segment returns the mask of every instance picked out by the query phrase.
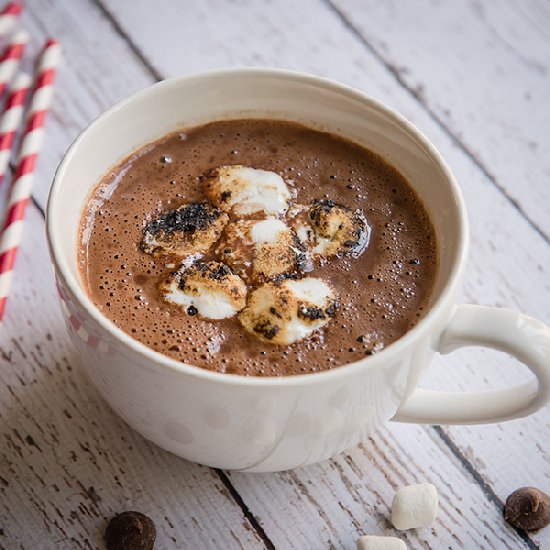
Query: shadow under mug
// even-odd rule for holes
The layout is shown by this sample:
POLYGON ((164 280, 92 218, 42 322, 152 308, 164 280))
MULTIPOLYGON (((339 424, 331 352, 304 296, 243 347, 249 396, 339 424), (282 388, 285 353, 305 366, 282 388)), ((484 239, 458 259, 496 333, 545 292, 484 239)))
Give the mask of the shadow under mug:
POLYGON ((318 77, 286 71, 253 68, 222 70, 165 81, 139 92, 108 110, 83 131, 67 152, 56 173, 47 208, 47 234, 58 287, 70 336, 92 381, 110 406, 133 428, 157 445, 189 460, 218 468, 252 471, 279 471, 324 460, 366 439, 372 431, 389 420, 437 424, 462 424, 496 422, 528 415, 547 403, 550 395, 550 330, 538 321, 510 310, 468 305, 455 305, 468 248, 468 220, 459 188, 443 159, 429 141, 403 117, 361 92, 318 77), (175 361, 135 341, 103 316, 90 300, 80 283, 77 265, 77 229, 86 199, 100 178, 133 150, 178 129, 217 120, 237 118, 266 118, 293 121, 343 136, 378 153, 405 176, 428 209, 438 237, 440 269, 430 306, 423 319, 404 336, 379 353, 358 362, 315 374, 274 378, 258 378, 216 373, 175 361), (508 352, 527 365, 535 376, 525 383, 501 390, 459 393, 418 390, 418 380, 434 352, 444 353, 468 345, 480 345, 508 352))

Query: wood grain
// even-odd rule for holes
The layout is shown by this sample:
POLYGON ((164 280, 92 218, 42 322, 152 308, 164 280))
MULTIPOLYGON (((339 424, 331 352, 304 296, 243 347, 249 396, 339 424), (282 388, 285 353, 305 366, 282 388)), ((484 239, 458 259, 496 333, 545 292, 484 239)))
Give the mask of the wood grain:
POLYGON ((41 177, 37 178, 34 195, 38 203, 44 208, 54 171, 67 148, 82 130, 105 109, 130 94, 153 83, 154 79, 142 64, 129 50, 125 42, 113 29, 111 23, 107 21, 94 3, 81 0, 74 2, 56 2, 54 9, 50 0, 33 0, 25 3, 27 8, 22 14, 22 22, 32 37, 29 54, 25 56, 25 65, 30 69, 33 52, 37 52, 44 41, 51 35, 61 39, 64 52, 63 60, 57 77, 55 100, 47 122, 47 136, 40 159, 41 177))
MULTIPOLYGON (((39 213, 34 210, 27 228, 14 291, 0 335, 0 424, 1 428, 0 481, 0 547, 101 547, 101 535, 108 515, 131 506, 151 515, 159 527, 159 548, 264 547, 261 528, 277 548, 353 548, 355 535, 365 532, 393 532, 385 522, 394 489, 409 482, 433 481, 441 492, 441 513, 434 527, 405 534, 410 548, 524 548, 550 545, 550 534, 538 533, 526 541, 502 522, 498 505, 518 485, 534 484, 550 490, 547 441, 550 435, 547 409, 528 419, 495 426, 436 429, 393 424, 360 447, 326 463, 279 475, 230 475, 228 485, 221 474, 188 463, 155 448, 125 426, 106 407, 76 365, 58 314, 39 213)), ((37 176, 37 201, 43 205, 55 166, 75 134, 108 105, 161 76, 174 76, 218 66, 265 65, 286 67, 321 74, 361 88, 399 110, 421 128, 442 152, 462 185, 471 216, 473 238, 471 259, 465 279, 464 299, 518 308, 549 322, 550 247, 489 177, 500 158, 483 158, 483 165, 467 151, 491 133, 476 127, 481 136, 461 135, 467 147, 460 146, 421 101, 396 81, 391 71, 324 2, 182 2, 163 0, 152 10, 149 1, 129 1, 56 3, 54 9, 47 0, 28 1, 24 22, 33 35, 35 51, 48 34, 61 38, 66 50, 66 61, 58 82, 58 100, 47 126, 48 138, 37 176)), ((427 373, 426 385, 451 389, 500 386, 522 379, 523 370, 494 352, 465 351, 447 357, 427 373)), ((447 95, 439 100, 459 127, 472 128, 460 96, 447 95)), ((529 201, 544 205, 548 189, 511 182, 510 190, 522 190, 526 202, 520 206, 535 221, 529 201)), ((507 153, 507 164, 524 162, 524 149, 513 146, 507 153)), ((500 8, 508 27, 516 21, 513 10, 500 8)), ((506 71, 495 82, 505 84, 512 79, 506 71)), ((471 39, 464 26, 458 42, 471 39)), ((486 117, 499 116, 487 108, 486 117)), ((390 45, 398 44, 397 30, 390 45)))
POLYGON ((21 250, 9 308, 0 335, 0 540, 0 548, 101 548, 103 535, 108 519, 116 513, 129 509, 137 509, 153 518, 159 532, 159 548, 264 548, 262 542, 215 472, 208 468, 187 462, 161 450, 143 439, 114 414, 96 392, 81 369, 68 340, 58 306, 48 259, 41 213, 30 208, 24 241, 21 250))
POLYGON ((459 461, 448 456, 433 431, 422 427, 393 424, 363 444, 331 461, 274 476, 264 474, 252 475, 231 473, 231 480, 240 493, 248 497, 247 503, 261 517, 266 531, 277 548, 353 548, 357 537, 364 534, 397 536, 405 540, 409 548, 439 549, 444 547, 459 548, 525 548, 524 544, 513 530, 502 525, 501 512, 489 502, 479 486, 469 482, 459 461), (440 505, 438 518, 429 528, 400 532, 394 529, 388 521, 392 498, 396 489, 413 482, 431 482, 439 489, 440 505))
POLYGON ((527 215, 546 237, 550 237, 548 178, 550 171, 550 159, 547 153, 550 143, 550 111, 545 107, 550 93, 550 4, 542 0, 480 0, 455 2, 450 10, 448 3, 425 0, 378 2, 374 0, 331 0, 365 39, 369 46, 419 100, 422 104, 459 142, 476 163, 527 215))
MULTIPOLYGON (((456 144, 419 102, 405 89, 396 85, 392 75, 343 24, 335 22, 329 9, 317 2, 304 2, 284 8, 280 2, 275 10, 264 4, 253 3, 222 5, 216 2, 196 4, 187 10, 185 19, 177 22, 170 33, 164 14, 177 9, 175 4, 163 3, 164 8, 150 15, 150 26, 143 32, 137 32, 146 11, 145 4, 118 2, 108 3, 109 9, 156 71, 167 77, 198 70, 197 61, 204 68, 226 65, 260 64, 293 68, 325 75, 354 85, 383 100, 403 113, 423 130, 442 152, 462 185, 472 222, 472 253, 464 287, 464 300, 521 309, 548 322, 548 271, 550 264, 550 250, 547 244, 495 186, 475 160, 456 144), (157 32, 161 25, 167 31, 160 36, 157 32), (258 42, 257 35, 265 35, 266 41, 258 42), (236 17, 245 9, 247 18, 236 17), (241 40, 232 39, 240 34, 241 40)), ((480 469, 499 499, 503 501, 511 487, 533 482, 550 483, 545 454, 539 452, 538 432, 549 433, 548 415, 544 411, 533 417, 496 427, 454 428, 446 431, 468 460, 480 469), (471 440, 480 428, 491 444, 472 446, 471 440), (518 438, 519 430, 524 434, 521 448, 509 444, 518 438), (505 484, 499 474, 506 471, 505 484)), ((461 389, 502 386, 519 380, 526 374, 513 361, 493 352, 467 350, 438 362, 445 368, 430 370, 426 381, 428 386, 461 389)), ((254 493, 241 487, 241 494, 252 499, 254 493)), ((327 476, 326 491, 329 496, 332 476, 327 476)), ((547 541, 545 534, 535 536, 536 540, 547 541)))

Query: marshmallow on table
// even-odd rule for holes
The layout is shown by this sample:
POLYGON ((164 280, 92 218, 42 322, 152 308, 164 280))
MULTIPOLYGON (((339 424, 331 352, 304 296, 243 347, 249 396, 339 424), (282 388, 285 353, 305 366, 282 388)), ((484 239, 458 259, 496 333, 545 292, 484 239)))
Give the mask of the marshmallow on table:
POLYGON ((236 215, 243 216, 263 212, 268 215, 283 214, 288 210, 291 194, 283 178, 277 173, 239 165, 223 166, 211 170, 202 176, 206 196, 216 206, 227 212, 232 212, 236 215))
POLYGON ((407 548, 405 542, 400 539, 395 537, 377 536, 371 536, 368 535, 360 537, 357 541, 357 550, 406 550, 407 548))
POLYGON ((395 528, 399 530, 405 530, 415 528, 425 527, 435 520, 438 507, 438 496, 436 488, 431 484, 427 483, 408 485, 398 490, 393 499, 392 508, 391 521, 395 528))

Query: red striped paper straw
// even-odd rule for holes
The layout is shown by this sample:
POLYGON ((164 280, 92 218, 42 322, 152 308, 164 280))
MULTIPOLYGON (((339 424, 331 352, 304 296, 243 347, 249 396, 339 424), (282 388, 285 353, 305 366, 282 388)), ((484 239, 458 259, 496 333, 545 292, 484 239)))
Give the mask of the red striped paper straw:
POLYGON ((23 113, 25 100, 31 84, 31 79, 29 75, 22 73, 16 77, 6 100, 2 114, 0 117, 0 184, 1 184, 9 164, 12 148, 16 134, 21 122, 23 113))
POLYGON ((0 97, 4 93, 17 69, 24 51, 25 47, 29 40, 29 36, 27 32, 22 30, 15 33, 8 44, 0 57, 0 97))
POLYGON ((23 9, 21 4, 17 2, 9 2, 0 12, 0 38, 6 35, 10 31, 17 19, 23 9))
POLYGON ((2 319, 11 282, 16 254, 21 241, 25 211, 31 197, 34 172, 36 162, 43 138, 45 116, 51 104, 53 93, 53 85, 55 74, 61 55, 61 46, 56 40, 49 40, 44 46, 35 72, 36 78, 26 124, 21 143, 16 170, 7 205, 7 214, 0 238, 0 320, 2 319))

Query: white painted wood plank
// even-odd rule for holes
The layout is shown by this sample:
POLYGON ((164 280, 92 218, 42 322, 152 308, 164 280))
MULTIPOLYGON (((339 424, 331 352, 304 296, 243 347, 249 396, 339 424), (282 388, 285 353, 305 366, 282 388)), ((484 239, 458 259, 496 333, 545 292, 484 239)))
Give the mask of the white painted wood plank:
MULTIPOLYGON (((502 306, 515 307, 549 321, 548 283, 549 249, 464 153, 458 149, 409 94, 398 88, 391 76, 361 45, 357 39, 334 21, 331 13, 320 4, 309 2, 278 4, 276 11, 265 4, 251 3, 230 4, 206 3, 187 5, 184 17, 176 17, 177 5, 164 3, 163 9, 149 15, 149 25, 144 29, 141 22, 145 16, 145 3, 111 2, 109 7, 155 67, 167 76, 223 65, 264 64, 305 70, 332 77, 361 88, 390 104, 418 124, 442 151, 462 184, 472 220, 473 238, 471 259, 465 282, 465 300, 502 306), (174 24, 170 32, 166 12, 172 13, 174 24), (166 32, 157 34, 161 24, 166 32)), ((484 473, 493 484, 499 497, 504 500, 510 489, 527 482, 544 485, 549 482, 545 458, 538 450, 538 439, 550 433, 547 416, 544 411, 534 417, 496 427, 452 429, 458 445, 477 466, 484 465, 484 473), (512 444, 519 436, 519 425, 522 433, 522 448, 512 444), (475 447, 470 442, 474 437, 478 443, 475 447)), ((501 386, 520 379, 524 373, 509 361, 504 362, 509 370, 501 370, 502 357, 482 352, 469 351, 445 359, 446 370, 431 369, 427 382, 459 389, 484 386, 501 386)), ((325 502, 329 503, 334 474, 322 472, 325 502)), ((247 502, 256 502, 256 492, 261 489, 238 486, 247 502)), ((405 427, 403 434, 411 433, 407 442, 412 444, 417 436, 416 429, 405 427)), ((274 513, 267 501, 259 517, 266 518, 274 513)), ((275 538, 280 536, 274 523, 268 533, 275 538)), ((547 534, 535 535, 536 540, 548 541, 547 534)), ((338 532, 332 535, 337 538, 343 535, 338 532)), ((307 508, 307 501, 299 506, 307 508)))
POLYGON ((333 0, 360 31, 366 39, 435 113, 482 163, 498 182, 546 234, 550 237, 550 184, 550 158, 547 153, 550 147, 550 109, 547 104, 550 93, 550 5, 545 0, 484 0, 453 2, 437 2, 426 0, 398 1, 333 0))
POLYGON ((409 95, 397 86, 393 79, 347 30, 335 20, 331 12, 314 0, 308 0, 295 5, 289 0, 273 5, 259 2, 219 3, 214 0, 187 4, 184 11, 176 0, 163 0, 160 9, 152 11, 146 1, 116 0, 107 5, 156 68, 167 78, 220 66, 267 65, 307 71, 329 77, 357 87, 382 100, 402 113, 419 126, 441 151, 453 170, 464 192, 472 223, 472 273, 466 283, 467 299, 476 298, 490 304, 519 308, 549 321, 547 302, 539 301, 547 295, 527 287, 522 295, 517 287, 523 276, 533 278, 541 292, 547 289, 543 275, 548 265, 548 249, 513 210, 467 157, 461 153, 409 95), (527 256, 524 263, 517 256, 525 247, 527 256), (260 41, 257 36, 265 36, 266 40, 260 41), (240 34, 242 40, 234 40, 240 34))
POLYGON ((433 431, 424 428, 394 424, 388 429, 380 432, 364 444, 330 461, 273 476, 265 474, 250 475, 233 473, 230 477, 233 483, 246 498, 249 505, 261 519, 264 527, 277 548, 310 549, 324 548, 353 549, 356 538, 364 534, 396 536, 405 540, 409 548, 439 549, 448 547, 469 549, 480 548, 518 549, 526 547, 513 530, 503 525, 500 511, 486 499, 479 486, 468 483, 460 463, 449 458, 439 446, 433 431), (389 520, 393 495, 398 488, 414 482, 431 482, 438 488, 440 506, 437 519, 427 528, 399 532, 393 528, 389 520))
MULTIPOLYGON (((43 221, 35 210, 30 210, 17 272, 5 319, 0 330, 0 430, 5 444, 0 452, 0 525, 4 531, 0 538, 0 547, 100 547, 108 517, 129 507, 148 513, 157 523, 159 546, 255 548, 264 546, 215 473, 207 469, 181 460, 151 445, 131 430, 111 412, 86 379, 69 344, 58 308, 45 242, 43 221)), ((83 127, 109 105, 153 81, 94 6, 86 2, 58 5, 53 11, 49 2, 28 2, 23 22, 34 39, 23 63, 30 71, 33 57, 48 35, 60 38, 65 49, 65 59, 58 77, 56 100, 47 124, 47 137, 37 170, 37 196, 44 205, 53 172, 65 149, 83 127), (116 61, 126 59, 117 69, 116 61)))
MULTIPOLYGON (((327 50, 323 48, 315 53, 309 51, 313 49, 311 37, 312 36, 311 29, 305 29, 309 32, 305 32, 305 45, 300 49, 296 47, 298 46, 291 38, 296 35, 296 42, 299 38, 304 39, 295 33, 296 27, 294 23, 287 32, 290 34, 288 36, 283 33, 282 40, 288 42, 288 45, 283 48, 279 48, 280 44, 272 38, 270 38, 271 42, 265 47, 260 42, 258 36, 265 32, 266 26, 258 26, 258 30, 256 31, 256 48, 261 50, 259 56, 264 56, 265 60, 261 63, 275 64, 273 62, 269 63, 267 59, 276 59, 277 49, 281 49, 282 53, 282 57, 290 60, 292 53, 292 48, 296 49, 294 55, 296 59, 303 59, 301 68, 307 69, 310 64, 310 68, 308 70, 320 72, 327 59, 333 59, 331 58, 327 58, 327 50), (303 49, 307 50, 304 55, 303 49)), ((331 484, 337 483, 342 477, 335 477, 334 474, 323 474, 319 492, 320 490, 329 511, 335 505, 332 492, 331 491, 331 484), (328 483, 327 487, 324 486, 328 483)), ((341 38, 343 40, 344 50, 351 44, 351 51, 355 53, 359 59, 362 55, 361 51, 353 41, 349 39, 342 29, 338 29, 338 27, 329 26, 329 20, 332 26, 332 21, 326 16, 322 16, 327 18, 324 29, 325 31, 330 29, 334 32, 333 44, 338 42, 341 38)), ((205 63, 209 60, 207 55, 214 55, 206 50, 208 46, 214 49, 214 54, 222 58, 227 55, 226 50, 226 45, 222 43, 217 45, 208 44, 207 36, 203 37, 201 56, 205 63)), ((502 269, 504 271, 508 268, 512 269, 512 274, 508 276, 507 283, 513 285, 517 279, 522 280, 523 277, 517 265, 526 265, 519 261, 515 264, 514 262, 505 263, 502 269)), ((268 21, 266 25, 273 32, 270 34, 278 34, 272 30, 275 29, 280 33, 282 28, 286 28, 287 20, 286 14, 281 15, 279 12, 278 17, 280 18, 273 21, 267 16, 268 21)), ((361 73, 361 71, 354 71, 350 70, 350 65, 346 63, 341 71, 342 76, 334 75, 341 80, 348 78, 351 80, 356 80, 356 73, 361 73)), ((390 82, 386 82, 383 78, 379 78, 375 70, 377 76, 373 79, 379 82, 375 85, 382 90, 382 95, 391 90, 394 90, 394 84, 390 82), (387 90, 383 88, 387 86, 387 90)), ((480 283, 486 282, 487 286, 491 286, 492 277, 486 278, 483 277, 483 273, 480 267, 478 269, 474 281, 473 288, 477 289, 480 283)), ((497 288, 492 295, 489 293, 489 300, 508 300, 507 292, 497 285, 497 288)), ((341 524, 341 527, 330 536, 337 537, 333 540, 343 540, 348 536, 345 524, 341 524)), ((266 507, 262 509, 258 508, 258 512, 262 513, 261 518, 264 519, 264 515, 273 515, 274 511, 272 505, 270 508, 271 503, 267 502, 266 507)), ((247 501, 253 501, 254 498, 262 494, 255 491, 248 490, 243 493, 247 501)), ((314 507, 310 507, 306 498, 303 496, 300 501, 300 507, 304 510, 313 513, 314 507)), ((531 252, 536 257, 541 250, 543 253, 541 263, 546 257, 544 254, 544 248, 537 245, 532 247, 531 252)), ((119 60, 124 60, 122 64, 131 62, 131 58, 126 59, 128 52, 121 48, 119 60)), ((185 17, 180 17, 180 21, 187 19, 192 23, 194 14, 189 11, 189 6, 187 6, 185 17)), ((234 51, 229 55, 233 56, 232 64, 242 64, 243 62, 239 56, 234 51)), ((473 171, 473 178, 476 183, 483 185, 482 181, 474 168, 468 167, 473 171)), ((409 434, 412 441, 416 436, 416 432, 410 432, 408 427, 402 427, 405 431, 402 433, 409 434)), ((515 299, 521 304, 525 300, 529 301, 530 298, 520 294, 515 299)), ((160 497, 162 489, 154 492, 150 500, 153 501, 160 497)), ((529 262, 533 255, 523 255, 518 257, 520 260, 529 262)), ((536 297, 533 292, 532 304, 534 309, 539 309, 540 303, 537 305, 536 297)), ((485 289, 482 285, 479 296, 485 296, 492 288, 485 289)), ((101 40, 105 41, 109 44, 109 34, 101 34, 101 40)), ((472 197, 474 201, 477 197, 475 191, 475 185, 472 183, 472 197)), ((529 231, 524 227, 519 234, 525 236, 529 235, 529 231)), ((514 233, 517 225, 517 220, 514 221, 511 226, 512 234, 514 233)), ((278 522, 284 523, 285 519, 289 517, 284 515, 284 513, 278 520, 278 522)), ((412 112, 416 112, 416 106, 407 104, 407 106, 412 112)), ((443 465, 442 471, 445 471, 446 459, 442 458, 440 460, 443 465)), ((210 503, 208 503, 202 513, 207 513, 212 510, 209 510, 210 503)), ((501 216, 506 216, 506 210, 499 209, 498 211, 501 216)), ((80 93, 85 93, 75 84, 74 90, 80 93)), ((76 49, 77 45, 75 41, 75 48, 73 56, 81 55, 76 49)), ((139 38, 140 33, 138 33, 136 29, 135 35, 133 31, 132 33, 135 39, 139 38)), ((276 528, 273 528, 274 534, 279 537, 282 535, 276 531, 276 528)), ((487 261, 487 265, 490 265, 494 258, 492 255, 491 258, 487 261)), ((384 494, 384 498, 387 499, 389 494, 387 488, 384 494)), ((495 223, 500 217, 496 216, 492 219, 492 223, 495 223)), ((396 446, 392 444, 392 453, 396 453, 396 446)), ((434 447, 437 451, 439 445, 438 443, 433 442, 434 447)), ((245 23, 249 26, 255 27, 257 23, 253 20, 255 24, 245 23)), ((458 164, 463 165, 463 162, 458 155, 458 164)), ((493 200, 494 196, 489 192, 489 201, 493 200)), ((89 39, 93 32, 88 31, 86 35, 89 39)), ((57 14, 53 13, 52 16, 52 24, 57 14)), ((101 27, 102 33, 107 32, 106 28, 101 27)), ((93 90, 95 85, 92 81, 90 88, 93 90)), ((342 61, 338 58, 335 58, 334 63, 342 61)), ((298 18, 306 14, 297 13, 298 18)), ((324 13, 322 9, 315 12, 316 13, 324 13)), ((94 65, 93 59, 88 59, 88 61, 94 65)), ((134 4, 134 8, 139 8, 139 4, 134 4)), ((318 524, 312 523, 314 530, 318 524)), ((365 85, 366 81, 363 76, 363 86, 365 85)), ((114 42, 115 46, 120 43, 115 40, 114 42)), ((483 266, 485 264, 480 261, 479 266, 483 266)), ((424 431, 424 428, 414 428, 419 430, 424 431)), ((81 32, 85 32, 87 29, 80 29, 81 32)), ((296 16, 296 11, 294 8, 294 19, 296 16)), ((237 30, 233 29, 233 33, 237 34, 237 30)), ((372 67, 376 67, 376 63, 372 63, 372 67)), ((82 12, 82 6, 79 6, 80 12, 82 12)), ((330 70, 340 70, 336 67, 330 70)), ((95 24, 100 25, 99 19, 95 24)), ((182 462, 175 459, 177 464, 182 462)), ((149 22, 150 17, 144 19, 149 22)), ((484 258, 480 253, 479 258, 484 258)), ((311 4, 305 8, 310 8, 311 8, 311 4)), ((75 82, 79 80, 75 76, 75 82)), ((402 101, 399 97, 396 101, 402 101)), ((463 173, 468 172, 464 168, 463 173)), ((535 289, 541 289, 535 285, 535 289)), ((85 451, 79 451, 84 455, 85 451)), ((275 489, 279 490, 277 484, 275 489)), ((142 31, 144 30, 142 21, 142 31)), ((129 80, 129 85, 131 85, 131 80, 129 80)), ((532 282, 529 278, 527 282, 532 282)), ((343 496, 347 495, 344 491, 343 496)), ((502 259, 501 257, 497 257, 497 259, 502 259)), ((100 427, 101 423, 97 423, 100 427)), ((67 42, 64 37, 64 42, 67 42)), ((403 101, 404 105, 407 102, 403 101)), ((288 524, 286 528, 288 531, 288 524)), ((506 451, 509 450, 505 447, 506 451)), ((147 77, 145 74, 145 80, 147 77)), ((466 163, 464 166, 468 166, 466 163)), ((86 104, 89 105, 88 101, 86 104)), ((283 11, 281 7, 281 12, 283 11)))
POLYGON ((88 381, 69 342, 61 317, 46 249, 43 219, 36 209, 30 208, 28 214, 25 237, 17 263, 17 275, 0 334, 0 508, 0 548, 101 548, 103 534, 110 516, 125 510, 136 509, 154 518, 158 531, 159 548, 263 548, 262 543, 214 471, 180 459, 152 445, 128 427, 108 407, 88 381))
POLYGON ((46 137, 40 159, 40 165, 35 184, 34 194, 40 204, 45 206, 54 171, 68 146, 85 127, 106 108, 134 92, 151 84, 155 80, 128 49, 124 41, 114 32, 110 23, 105 20, 97 6, 85 0, 52 3, 48 0, 29 0, 23 13, 21 22, 31 35, 31 43, 24 57, 24 66, 31 71, 34 57, 48 37, 53 36, 61 41, 64 53, 56 81, 56 87, 52 110, 47 118, 46 137))

